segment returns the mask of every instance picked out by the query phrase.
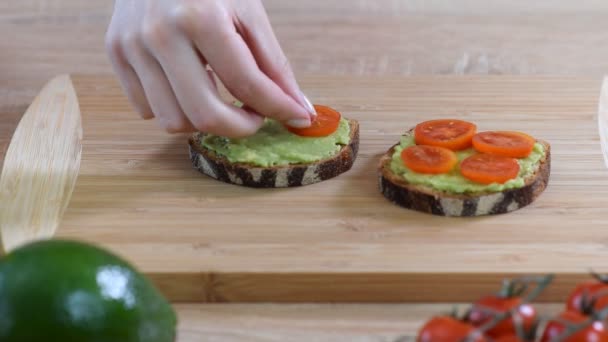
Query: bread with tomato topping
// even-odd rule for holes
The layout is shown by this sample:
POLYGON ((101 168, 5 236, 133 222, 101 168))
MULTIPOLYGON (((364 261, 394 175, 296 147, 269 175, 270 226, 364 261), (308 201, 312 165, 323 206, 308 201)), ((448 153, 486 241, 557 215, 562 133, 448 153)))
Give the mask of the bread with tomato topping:
MULTIPOLYGON (((357 121, 340 117, 339 125, 333 133, 317 137, 294 134, 292 130, 273 120, 267 119, 261 130, 253 136, 240 139, 229 139, 199 132, 192 135, 189 140, 190 159, 195 169, 212 178, 226 183, 255 188, 283 188, 305 186, 325 181, 343 174, 351 169, 357 156, 359 145, 359 125, 357 121)), ((319 111, 324 109, 316 106, 319 111)))
MULTIPOLYGON (((400 143, 394 145, 381 157, 378 170, 379 190, 388 200, 401 207, 438 216, 463 217, 468 217, 504 214, 526 207, 535 201, 547 187, 550 178, 551 154, 550 143, 535 138, 535 149, 543 152, 535 155, 534 162, 530 162, 520 180, 515 178, 509 186, 498 184, 476 184, 468 179, 463 180, 463 184, 468 184, 471 189, 450 187, 449 180, 458 177, 458 165, 448 176, 436 175, 420 175, 406 167, 401 169, 399 157, 399 150, 403 149, 404 144, 409 147, 415 139, 415 127, 404 134, 400 143), (411 180, 407 181, 406 176, 411 180)), ((459 153, 466 155, 470 153, 476 155, 480 152, 470 149, 459 153)))

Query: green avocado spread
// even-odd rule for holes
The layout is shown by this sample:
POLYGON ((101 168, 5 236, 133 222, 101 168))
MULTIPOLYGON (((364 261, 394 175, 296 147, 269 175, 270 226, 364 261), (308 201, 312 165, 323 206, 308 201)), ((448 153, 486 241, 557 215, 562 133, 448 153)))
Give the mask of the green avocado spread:
POLYGON ((416 173, 406 167, 401 158, 401 152, 406 148, 415 145, 414 136, 403 136, 399 145, 395 149, 390 166, 392 172, 401 176, 409 183, 428 186, 440 191, 455 193, 484 192, 497 192, 510 189, 519 188, 523 186, 527 177, 535 173, 539 166, 539 162, 544 156, 545 152, 542 144, 536 143, 531 154, 525 158, 518 159, 520 166, 520 171, 518 177, 510 180, 503 184, 494 183, 486 185, 477 183, 469 180, 461 175, 458 165, 461 161, 475 153, 474 149, 470 149, 456 152, 459 162, 455 168, 449 173, 437 175, 431 175, 416 173))
POLYGON ((315 162, 335 155, 343 146, 348 144, 350 139, 350 124, 342 117, 338 129, 333 134, 323 137, 301 137, 290 132, 278 121, 266 118, 264 124, 256 134, 245 138, 233 139, 212 135, 205 136, 202 141, 203 146, 226 158, 233 163, 245 163, 263 167, 281 166, 285 165, 315 162))

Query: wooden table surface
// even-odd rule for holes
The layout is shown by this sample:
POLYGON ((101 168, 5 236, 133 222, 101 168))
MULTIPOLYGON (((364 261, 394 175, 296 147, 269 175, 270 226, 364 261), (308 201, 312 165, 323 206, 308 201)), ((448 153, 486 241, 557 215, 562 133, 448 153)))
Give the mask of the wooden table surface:
MULTIPOLYGON (((539 0, 532 2, 525 0, 317 0, 303 1, 265 0, 266 5, 278 36, 298 75, 313 74, 357 75, 486 74, 523 74, 568 75, 599 77, 608 71, 608 2, 601 0, 539 0)), ((0 164, 11 135, 22 113, 43 84, 54 75, 61 73, 111 73, 110 67, 103 50, 103 38, 112 8, 112 1, 64 0, 0 1, 0 164)), ((434 313, 447 310, 452 305, 332 305, 328 304, 306 305, 236 305, 179 305, 181 341, 303 341, 392 341, 401 336, 413 336, 423 320, 434 313)), ((543 308, 552 312, 559 306, 548 306, 543 308)))

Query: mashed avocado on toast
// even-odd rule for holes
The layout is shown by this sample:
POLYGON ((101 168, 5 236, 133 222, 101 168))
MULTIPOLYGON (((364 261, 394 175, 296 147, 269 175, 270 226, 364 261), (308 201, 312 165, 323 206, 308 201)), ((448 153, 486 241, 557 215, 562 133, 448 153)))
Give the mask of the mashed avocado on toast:
POLYGON ((261 129, 253 136, 237 139, 231 139, 214 135, 206 135, 201 141, 202 146, 226 158, 232 163, 243 163, 263 167, 270 167, 294 164, 310 163, 331 157, 340 151, 343 146, 349 144, 350 136, 350 125, 346 119, 341 118, 338 129, 332 134, 328 136, 315 138, 298 136, 292 133, 276 120, 266 119, 261 129))
POLYGON ((282 188, 306 186, 328 180, 344 173, 351 169, 357 156, 359 144, 359 123, 355 120, 344 117, 337 111, 324 105, 314 105, 317 114, 309 127, 303 128, 289 127, 274 119, 266 118, 261 128, 251 136, 240 138, 229 138, 201 132, 194 133, 189 139, 190 159, 194 168, 212 178, 226 183, 255 188, 282 188))
POLYGON ((509 213, 530 205, 542 194, 548 185, 551 171, 551 145, 546 141, 535 138, 523 132, 500 130, 478 131, 475 123, 451 118, 423 121, 404 134, 398 144, 394 145, 380 158, 378 172, 379 189, 383 196, 393 203, 404 208, 438 216, 459 217, 476 217, 509 213))
MULTIPOLYGON (((518 177, 510 180, 503 184, 494 183, 487 185, 473 182, 462 176, 457 166, 451 172, 444 174, 433 175, 417 173, 412 171, 405 166, 401 158, 401 153, 405 148, 416 145, 414 135, 402 136, 399 146, 395 148, 390 166, 392 172, 402 177, 407 181, 412 184, 429 186, 439 191, 454 193, 485 192, 496 192, 523 187, 526 178, 534 174, 538 168, 540 160, 544 157, 545 151, 542 144, 536 143, 529 157, 518 159, 520 170, 518 177)), ((475 153, 475 149, 472 148, 456 152, 459 162, 475 153)))

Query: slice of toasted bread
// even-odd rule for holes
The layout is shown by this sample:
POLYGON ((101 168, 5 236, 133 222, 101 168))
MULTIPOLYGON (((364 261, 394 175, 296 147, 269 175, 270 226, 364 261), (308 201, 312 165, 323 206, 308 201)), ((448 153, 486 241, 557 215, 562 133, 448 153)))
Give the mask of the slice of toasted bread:
MULTIPOLYGON (((545 155, 534 174, 526 178, 524 186, 520 188, 506 190, 499 192, 483 192, 460 194, 439 191, 428 186, 408 183, 404 178, 391 171, 390 165, 395 148, 398 144, 390 148, 386 154, 382 156, 379 165, 379 188, 383 195, 392 202, 402 207, 439 216, 464 217, 482 216, 508 213, 522 208, 532 203, 545 189, 549 183, 551 157, 550 144, 541 140, 536 140, 545 147, 545 155)), ((411 135, 414 131, 409 131, 405 135, 411 135)))
POLYGON ((204 147, 201 143, 201 139, 205 137, 205 133, 196 133, 190 137, 189 142, 190 158, 194 167, 202 173, 210 177, 227 183, 256 188, 281 188, 303 186, 321 182, 335 177, 351 169, 357 156, 359 145, 359 123, 354 120, 349 120, 350 134, 349 144, 342 147, 334 156, 312 163, 292 164, 284 166, 264 167, 243 163, 232 163, 226 158, 204 147))

